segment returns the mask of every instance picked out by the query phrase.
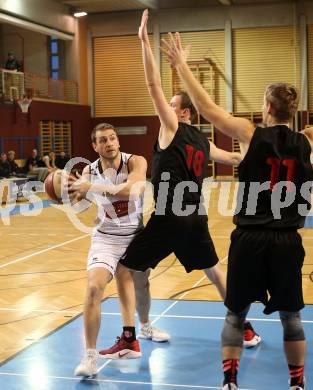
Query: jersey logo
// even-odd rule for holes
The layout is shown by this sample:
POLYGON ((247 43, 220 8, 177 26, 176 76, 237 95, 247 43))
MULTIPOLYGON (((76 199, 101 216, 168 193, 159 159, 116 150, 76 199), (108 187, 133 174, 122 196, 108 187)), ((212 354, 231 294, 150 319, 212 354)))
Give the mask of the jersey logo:
POLYGON ((128 354, 129 354, 130 351, 128 351, 123 353, 119 352, 118 356, 120 357, 118 358, 122 358, 128 354))
POLYGON ((134 201, 117 201, 112 203, 107 207, 105 207, 106 215, 109 219, 119 218, 125 216, 126 216, 136 211, 136 205, 134 201))

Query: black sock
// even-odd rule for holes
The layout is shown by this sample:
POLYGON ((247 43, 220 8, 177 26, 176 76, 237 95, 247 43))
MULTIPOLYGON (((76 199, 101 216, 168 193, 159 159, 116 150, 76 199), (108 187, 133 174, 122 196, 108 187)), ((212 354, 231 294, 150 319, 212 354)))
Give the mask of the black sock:
POLYGON ((304 366, 296 366, 288 364, 290 373, 290 386, 298 386, 296 385, 303 387, 304 385, 304 366))
POLYGON ((239 359, 224 359, 223 362, 224 380, 223 385, 227 384, 228 383, 233 383, 237 385, 237 376, 239 365, 239 359))
POLYGON ((135 327, 131 327, 125 326, 127 327, 123 327, 123 337, 126 342, 134 342, 132 341, 136 340, 136 336, 135 327))

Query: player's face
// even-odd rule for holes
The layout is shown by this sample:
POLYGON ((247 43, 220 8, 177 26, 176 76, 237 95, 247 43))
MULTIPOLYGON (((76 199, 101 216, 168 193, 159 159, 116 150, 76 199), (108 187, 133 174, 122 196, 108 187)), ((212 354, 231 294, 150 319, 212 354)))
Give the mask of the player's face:
POLYGON ((182 97, 179 95, 174 95, 171 99, 169 104, 175 113, 179 122, 185 122, 189 123, 190 121, 190 113, 189 109, 185 108, 183 109, 181 106, 182 101, 182 97))
POLYGON ((119 153, 120 147, 118 139, 116 132, 112 129, 106 129, 104 130, 98 130, 96 133, 96 141, 93 145, 95 151, 102 157, 109 160, 113 160, 117 157, 119 153))

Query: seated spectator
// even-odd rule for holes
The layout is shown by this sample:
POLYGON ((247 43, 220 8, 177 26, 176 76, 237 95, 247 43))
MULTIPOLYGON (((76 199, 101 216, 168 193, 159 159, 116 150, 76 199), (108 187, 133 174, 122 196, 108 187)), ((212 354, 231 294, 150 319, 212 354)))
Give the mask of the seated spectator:
POLYGON ((21 71, 21 66, 18 60, 15 58, 14 53, 10 52, 8 54, 8 58, 5 64, 5 69, 10 70, 21 71))
POLYGON ((55 163, 56 167, 60 169, 64 169, 64 168, 66 164, 69 160, 69 159, 68 155, 67 157, 64 151, 61 151, 59 155, 57 157, 56 155, 55 163))
POLYGON ((16 176, 17 175, 22 174, 22 172, 21 168, 19 168, 15 161, 15 151, 8 151, 7 156, 7 160, 10 166, 10 173, 12 176, 16 176))
POLYGON ((37 175, 38 180, 43 181, 45 180, 49 173, 49 169, 45 166, 45 163, 39 158, 37 149, 33 149, 31 155, 28 159, 26 165, 27 168, 28 166, 29 174, 33 174, 37 175))
POLYGON ((55 155, 54 151, 50 151, 48 154, 43 156, 43 161, 46 167, 48 168, 49 172, 51 172, 57 169, 56 165, 55 164, 55 155))
POLYGON ((11 170, 9 162, 8 162, 6 153, 2 152, 1 154, 0 161, 0 178, 6 178, 10 177, 10 174, 11 170))

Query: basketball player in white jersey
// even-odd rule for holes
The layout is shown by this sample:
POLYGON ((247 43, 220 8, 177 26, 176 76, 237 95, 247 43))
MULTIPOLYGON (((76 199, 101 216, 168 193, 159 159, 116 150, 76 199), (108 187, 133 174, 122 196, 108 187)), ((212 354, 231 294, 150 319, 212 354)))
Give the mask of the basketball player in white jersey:
MULTIPOLYGON (((100 326, 100 308, 104 290, 106 286, 115 275, 117 264, 129 244, 135 236, 143 227, 143 217, 142 212, 144 185, 146 178, 147 163, 143 157, 124 153, 121 152, 117 135, 113 125, 102 123, 95 127, 91 135, 94 150, 99 154, 99 158, 83 170, 82 178, 76 182, 70 177, 69 181, 71 196, 85 197, 92 186, 92 195, 98 207, 97 225, 94 230, 87 263, 88 283, 84 309, 84 319, 86 346, 86 354, 82 361, 75 370, 75 376, 94 376, 97 372, 97 359, 96 342, 100 326)), ((140 326, 138 337, 151 339, 155 341, 168 341, 170 337, 167 333, 150 325, 149 318, 150 298, 148 277, 150 272, 135 274, 134 279, 136 290, 136 303, 139 316, 140 326)), ((124 358, 136 358, 141 356, 139 344, 136 338, 134 321, 131 316, 126 312, 123 313, 124 324, 122 336, 132 348, 124 358)), ((119 290, 119 279, 117 274, 117 285, 119 290)))

